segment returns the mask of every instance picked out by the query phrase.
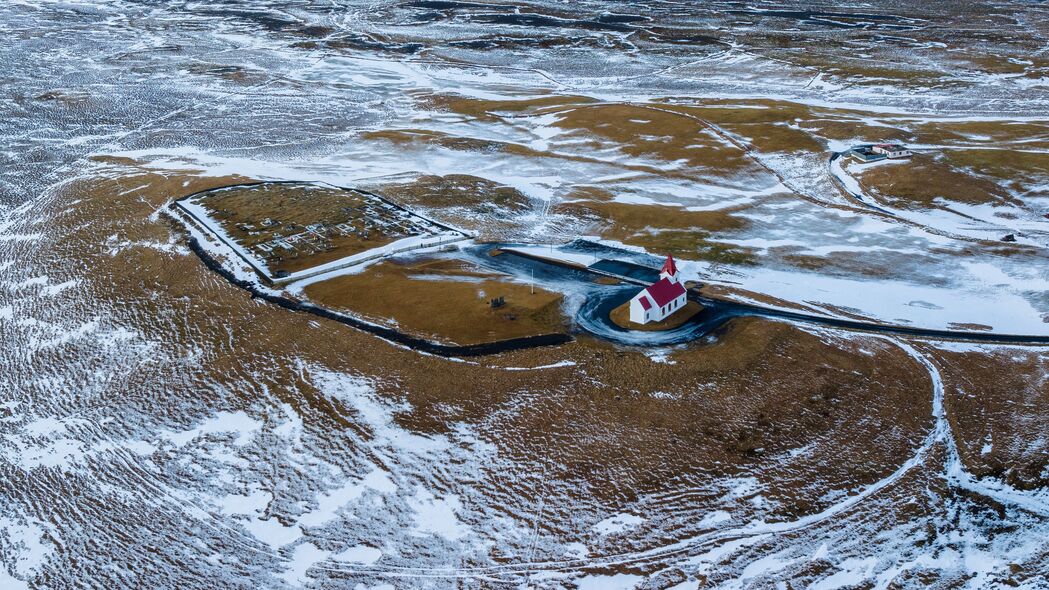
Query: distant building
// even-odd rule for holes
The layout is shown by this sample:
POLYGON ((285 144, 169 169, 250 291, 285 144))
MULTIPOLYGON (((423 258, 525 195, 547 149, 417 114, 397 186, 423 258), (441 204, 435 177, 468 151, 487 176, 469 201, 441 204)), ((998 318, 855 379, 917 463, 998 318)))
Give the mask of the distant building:
POLYGON ((910 157, 914 153, 903 145, 884 143, 872 146, 871 150, 876 153, 882 154, 891 159, 910 157))
POLYGON ((863 163, 867 163, 886 159, 886 155, 879 153, 875 153, 870 147, 857 147, 848 151, 848 155, 859 162, 863 163))
POLYGON ((672 256, 668 256, 661 270, 659 281, 645 288, 632 298, 630 302, 630 321, 639 324, 661 321, 685 305, 686 301, 686 291, 680 280, 680 276, 672 256))

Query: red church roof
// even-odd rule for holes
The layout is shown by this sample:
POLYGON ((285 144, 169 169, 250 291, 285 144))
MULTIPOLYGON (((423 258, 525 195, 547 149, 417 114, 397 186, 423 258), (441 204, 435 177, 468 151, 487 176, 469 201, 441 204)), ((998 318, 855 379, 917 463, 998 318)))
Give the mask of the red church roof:
POLYGON ((639 301, 643 309, 647 311, 652 308, 652 303, 648 297, 641 297, 639 301))
POLYGON ((669 254, 661 269, 661 273, 666 273, 670 275, 676 275, 677 271, 675 261, 669 254))
POLYGON ((658 307, 662 307, 681 295, 685 293, 684 287, 680 284, 664 278, 646 288, 646 290, 658 307))

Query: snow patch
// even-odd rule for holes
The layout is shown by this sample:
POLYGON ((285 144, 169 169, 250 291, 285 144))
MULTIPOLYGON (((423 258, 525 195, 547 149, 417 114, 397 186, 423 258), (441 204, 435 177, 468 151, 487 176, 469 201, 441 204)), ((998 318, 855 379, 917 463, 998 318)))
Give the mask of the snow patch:
POLYGON ((339 510, 348 504, 360 498, 368 489, 381 493, 394 493, 397 488, 386 471, 373 466, 372 470, 360 481, 350 481, 337 488, 322 495, 317 498, 318 507, 302 515, 298 521, 300 525, 311 527, 323 526, 337 518, 339 510))
POLYGON ((645 578, 641 576, 632 574, 615 574, 613 575, 588 575, 576 580, 578 590, 630 590, 636 588, 645 578))
POLYGON ((434 534, 442 537, 450 541, 457 541, 467 536, 471 531, 459 519, 457 515, 462 509, 459 498, 452 493, 438 498, 426 488, 419 487, 415 496, 408 499, 408 504, 415 512, 416 534, 434 534))
POLYGON ((189 430, 176 432, 170 432, 162 437, 179 446, 183 446, 201 437, 213 434, 230 433, 236 435, 232 443, 237 446, 246 444, 262 428, 262 423, 252 418, 242 411, 230 412, 220 412, 189 430))
POLYGON ((287 570, 280 576, 286 581, 292 584, 302 583, 307 581, 307 572, 310 567, 325 560, 331 555, 331 551, 325 551, 308 542, 304 542, 296 547, 291 554, 287 570))
POLYGON ((303 535, 298 526, 286 526, 273 517, 266 519, 252 519, 240 522, 242 526, 257 539, 276 549, 289 544, 299 539, 303 535))
POLYGON ((595 524, 593 528, 596 533, 603 536, 618 534, 630 529, 635 528, 646 520, 642 517, 628 513, 621 513, 605 519, 595 524))
POLYGON ((379 560, 383 554, 379 549, 366 545, 359 544, 348 548, 341 552, 332 556, 333 560, 357 563, 367 565, 373 564, 379 560))
POLYGON ((18 521, 6 516, 0 516, 0 538, 6 538, 6 548, 3 563, 0 567, 0 582, 6 582, 5 578, 12 580, 11 586, 3 585, 4 590, 10 587, 28 587, 20 579, 31 578, 50 558, 54 552, 54 548, 46 539, 47 524, 33 519, 18 521), (7 573, 4 565, 10 568, 17 578, 13 579, 7 573))

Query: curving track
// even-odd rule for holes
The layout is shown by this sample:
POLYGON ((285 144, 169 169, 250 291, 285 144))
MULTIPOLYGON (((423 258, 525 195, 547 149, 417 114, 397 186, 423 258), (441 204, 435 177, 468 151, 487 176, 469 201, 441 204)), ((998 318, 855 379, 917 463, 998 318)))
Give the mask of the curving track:
POLYGON ((666 562, 671 559, 693 557, 704 551, 728 547, 735 550, 782 535, 798 533, 862 508, 864 503, 898 484, 912 471, 942 457, 936 476, 945 479, 949 487, 957 487, 1004 505, 1042 516, 1049 516, 1049 498, 1039 494, 1017 490, 1001 482, 977 478, 967 473, 961 461, 944 408, 944 390, 942 378, 936 366, 928 357, 906 341, 896 338, 884 338, 904 351, 929 374, 933 426, 912 455, 890 474, 818 512, 794 520, 771 523, 755 522, 741 526, 718 529, 665 545, 643 550, 610 554, 591 558, 520 562, 478 567, 441 567, 351 566, 333 560, 314 567, 329 572, 399 578, 430 578, 473 579, 522 584, 531 577, 567 572, 578 573, 618 566, 636 566, 666 562))
MULTIPOLYGON (((680 344, 699 339, 714 333, 727 322, 735 317, 750 316, 791 321, 852 331, 891 335, 898 335, 943 340, 956 340, 1008 344, 1049 344, 1049 335, 1002 334, 998 333, 934 329, 851 320, 706 297, 690 291, 688 299, 701 303, 705 309, 680 327, 662 332, 644 332, 627 330, 616 325, 609 319, 608 313, 637 292, 636 287, 612 287, 587 283, 586 299, 575 316, 578 325, 591 334, 620 344, 636 346, 656 346, 680 344)), ((577 280, 581 273, 594 272, 582 267, 566 268, 552 262, 545 262, 549 273, 563 268, 567 276, 577 280)), ((543 259, 529 257, 529 265, 544 264, 543 259)), ((510 257, 526 261, 525 257, 511 252, 510 257)), ((507 265, 500 265, 500 270, 513 272, 507 265)), ((482 264, 486 261, 478 256, 475 261, 482 264)))

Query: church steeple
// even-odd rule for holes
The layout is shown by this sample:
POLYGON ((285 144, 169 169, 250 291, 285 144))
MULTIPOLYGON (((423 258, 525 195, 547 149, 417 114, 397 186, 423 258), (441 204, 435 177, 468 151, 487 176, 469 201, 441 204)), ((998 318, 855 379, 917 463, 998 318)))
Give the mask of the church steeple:
POLYGON ((662 267, 660 274, 660 278, 665 278, 676 283, 680 282, 679 274, 674 260, 671 255, 668 255, 662 267))

